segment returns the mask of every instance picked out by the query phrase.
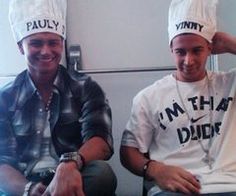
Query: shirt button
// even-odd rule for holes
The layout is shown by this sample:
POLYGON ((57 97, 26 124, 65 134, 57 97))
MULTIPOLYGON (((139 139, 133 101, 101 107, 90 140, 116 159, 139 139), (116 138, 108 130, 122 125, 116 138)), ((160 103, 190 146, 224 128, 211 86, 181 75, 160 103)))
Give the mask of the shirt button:
POLYGON ((37 134, 40 134, 40 131, 37 131, 37 134))
POLYGON ((41 108, 40 107, 39 112, 43 112, 43 109, 41 108))

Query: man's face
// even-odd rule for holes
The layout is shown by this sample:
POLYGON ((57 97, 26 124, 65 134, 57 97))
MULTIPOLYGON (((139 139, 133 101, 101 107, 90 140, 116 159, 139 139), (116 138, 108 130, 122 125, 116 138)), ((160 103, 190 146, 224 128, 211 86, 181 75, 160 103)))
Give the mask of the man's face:
POLYGON ((211 53, 211 44, 207 42, 204 38, 198 35, 194 34, 182 34, 177 36, 172 40, 171 49, 177 68, 177 76, 176 76, 178 80, 188 82, 192 82, 197 81, 203 79, 206 73, 205 69, 207 58, 211 53))
POLYGON ((63 40, 59 35, 52 33, 42 32, 44 33, 39 33, 31 35, 23 39, 18 45, 21 52, 24 55, 28 65, 30 73, 34 75, 37 74, 42 74, 46 73, 53 72, 58 69, 57 68, 62 56, 63 46, 63 40))

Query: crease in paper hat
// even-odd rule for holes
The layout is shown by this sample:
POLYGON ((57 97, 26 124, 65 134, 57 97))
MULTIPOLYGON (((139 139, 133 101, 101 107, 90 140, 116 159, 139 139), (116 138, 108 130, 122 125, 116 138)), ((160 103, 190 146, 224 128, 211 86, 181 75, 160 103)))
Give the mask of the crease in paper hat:
POLYGON ((30 35, 37 33, 44 32, 48 32, 55 33, 61 36, 65 39, 66 37, 66 18, 67 0, 11 0, 9 4, 9 20, 12 31, 14 37, 17 42, 21 41, 24 38, 30 35))
POLYGON ((212 42, 212 39, 215 33, 217 28, 216 15, 216 7, 219 0, 172 0, 169 8, 168 25, 169 45, 173 38, 180 34, 187 33, 191 33, 196 34, 201 36, 210 42, 212 42))

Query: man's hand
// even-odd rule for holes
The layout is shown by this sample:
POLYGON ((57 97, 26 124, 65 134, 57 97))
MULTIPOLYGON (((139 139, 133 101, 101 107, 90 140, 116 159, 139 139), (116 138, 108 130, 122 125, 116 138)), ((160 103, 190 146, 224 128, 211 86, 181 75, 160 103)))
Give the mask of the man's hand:
POLYGON ((65 196, 69 196, 67 195, 76 196, 85 196, 83 191, 82 178, 80 172, 78 171, 76 163, 72 161, 68 162, 61 162, 57 168, 55 175, 53 179, 47 188, 43 195, 44 196, 49 196, 47 195, 54 196, 58 196, 56 195, 65 196))
POLYGON ((212 43, 212 54, 216 54, 229 53, 236 54, 236 38, 232 36, 229 34, 222 32, 216 32, 216 33, 213 38, 212 43))
POLYGON ((179 192, 187 194, 199 194, 200 192, 200 184, 197 180, 196 177, 189 172, 179 167, 167 165, 153 161, 152 161, 148 167, 147 176, 154 180, 158 185, 161 189, 170 191, 175 192, 179 192))
POLYGON ((34 184, 30 189, 30 195, 33 196, 41 196, 45 191, 47 187, 45 186, 40 182, 41 183, 34 184))

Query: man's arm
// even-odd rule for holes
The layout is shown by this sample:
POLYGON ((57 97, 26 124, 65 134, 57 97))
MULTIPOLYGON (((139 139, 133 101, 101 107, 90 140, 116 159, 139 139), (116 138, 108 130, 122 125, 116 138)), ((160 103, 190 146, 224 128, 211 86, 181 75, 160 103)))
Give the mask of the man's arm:
MULTIPOLYGON (((84 196, 83 189, 83 184, 81 174, 76 163, 73 161, 69 161, 67 162, 63 162, 58 165, 55 176, 44 194, 42 194, 46 196, 48 193, 57 195, 58 194, 75 195, 84 196)), ((85 162, 84 161, 85 164, 93 160, 104 160, 109 158, 111 154, 111 149, 108 145, 102 138, 98 137, 95 136, 85 142, 79 150, 79 155, 80 153, 83 157, 85 162)))
POLYGON ((164 164, 164 163, 152 160, 149 163, 144 174, 144 168, 145 164, 149 161, 137 148, 125 146, 121 146, 120 151, 120 156, 122 165, 135 174, 141 176, 145 175, 145 178, 149 180, 153 180, 158 186, 164 190, 168 190, 174 192, 178 191, 187 194, 198 194, 200 190, 200 185, 195 176, 188 172, 182 168, 174 166, 164 164))
POLYGON ((83 156, 85 163, 89 162, 93 160, 108 160, 111 155, 112 154, 111 149, 105 141, 100 137, 94 136, 96 137, 93 137, 84 143, 80 149, 79 150, 79 154, 81 154, 83 156))
MULTIPOLYGON (((78 153, 82 156, 84 163, 85 164, 93 160, 106 160, 110 158, 113 152, 113 142, 111 132, 111 111, 107 101, 103 92, 99 85, 95 82, 88 78, 84 84, 83 88, 82 101, 82 114, 80 118, 80 122, 82 122, 82 126, 81 135, 83 135, 83 142, 82 146, 78 149, 78 153)), ((80 171, 78 169, 78 165, 73 161, 66 162, 62 162, 58 165, 55 176, 44 194, 45 195, 49 193, 57 195, 57 194, 76 195, 83 196, 83 183, 80 171)))
POLYGON ((227 53, 236 54, 236 37, 224 32, 216 32, 215 36, 213 37, 212 44, 212 54, 218 54, 227 53))
POLYGON ((145 164, 146 164, 149 159, 146 158, 137 148, 125 146, 121 146, 120 151, 120 160, 123 166, 133 173, 139 176, 143 176, 143 168, 145 164))

